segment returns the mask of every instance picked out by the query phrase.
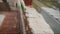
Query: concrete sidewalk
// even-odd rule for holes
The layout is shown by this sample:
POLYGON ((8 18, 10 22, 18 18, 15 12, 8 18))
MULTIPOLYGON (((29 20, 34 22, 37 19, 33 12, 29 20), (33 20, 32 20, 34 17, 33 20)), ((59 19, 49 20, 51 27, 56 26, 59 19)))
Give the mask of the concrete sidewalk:
POLYGON ((32 30, 33 34, 54 34, 54 33, 50 27, 44 19, 42 15, 37 12, 34 8, 26 7, 26 17, 29 17, 27 19, 29 23, 30 27, 32 30))

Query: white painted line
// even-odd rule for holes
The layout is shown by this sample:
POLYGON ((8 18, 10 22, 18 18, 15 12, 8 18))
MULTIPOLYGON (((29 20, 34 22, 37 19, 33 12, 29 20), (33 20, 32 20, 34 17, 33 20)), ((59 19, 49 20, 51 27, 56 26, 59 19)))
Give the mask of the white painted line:
POLYGON ((0 14, 0 26, 1 26, 4 19, 6 15, 4 15, 0 14))

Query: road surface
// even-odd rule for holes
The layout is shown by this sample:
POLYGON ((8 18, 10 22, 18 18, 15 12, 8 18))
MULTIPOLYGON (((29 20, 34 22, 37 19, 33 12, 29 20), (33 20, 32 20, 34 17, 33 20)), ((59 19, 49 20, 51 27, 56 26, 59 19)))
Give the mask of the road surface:
MULTIPOLYGON (((50 15, 46 12, 45 11, 41 11, 41 13, 46 21, 50 26, 54 32, 56 34, 60 34, 60 23, 59 25, 60 22, 57 23, 54 19, 54 18, 50 16, 52 15, 50 15)), ((36 2, 34 3, 40 7, 47 7, 41 3, 42 2, 38 3, 40 2, 36 0, 33 2, 36 2)), ((40 10, 41 10, 41 9, 40 8, 40 10)))
POLYGON ((41 13, 46 21, 51 27, 55 34, 60 34, 60 24, 55 21, 53 17, 52 19, 52 16, 47 13, 48 12, 42 11, 41 13))

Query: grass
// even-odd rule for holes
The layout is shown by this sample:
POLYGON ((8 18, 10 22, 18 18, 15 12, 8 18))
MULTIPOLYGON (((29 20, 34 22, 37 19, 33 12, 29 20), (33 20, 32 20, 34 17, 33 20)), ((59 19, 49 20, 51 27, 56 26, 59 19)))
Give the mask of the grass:
POLYGON ((33 2, 33 6, 37 11, 38 13, 42 12, 40 10, 40 7, 34 3, 33 2))
POLYGON ((34 3, 33 2, 33 6, 36 10, 38 6, 34 3))
POLYGON ((52 2, 54 1, 46 1, 40 0, 42 1, 38 0, 39 1, 46 5, 46 6, 50 7, 55 6, 56 2, 57 1, 52 2))
POLYGON ((39 8, 39 6, 34 3, 33 2, 33 6, 37 11, 39 8))

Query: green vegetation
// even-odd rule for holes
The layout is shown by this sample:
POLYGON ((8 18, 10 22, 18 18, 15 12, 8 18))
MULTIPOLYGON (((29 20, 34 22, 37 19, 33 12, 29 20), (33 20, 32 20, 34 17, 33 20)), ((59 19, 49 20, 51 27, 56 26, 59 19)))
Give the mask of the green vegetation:
POLYGON ((56 6, 57 2, 56 0, 37 0, 43 3, 49 7, 56 6))
POLYGON ((40 13, 40 7, 34 3, 33 2, 33 6, 37 11, 38 12, 40 13))
POLYGON ((39 5, 38 7, 35 3, 33 3, 33 7, 37 10, 39 9, 39 5))
POLYGON ((34 3, 33 2, 33 6, 36 10, 38 6, 34 3))

